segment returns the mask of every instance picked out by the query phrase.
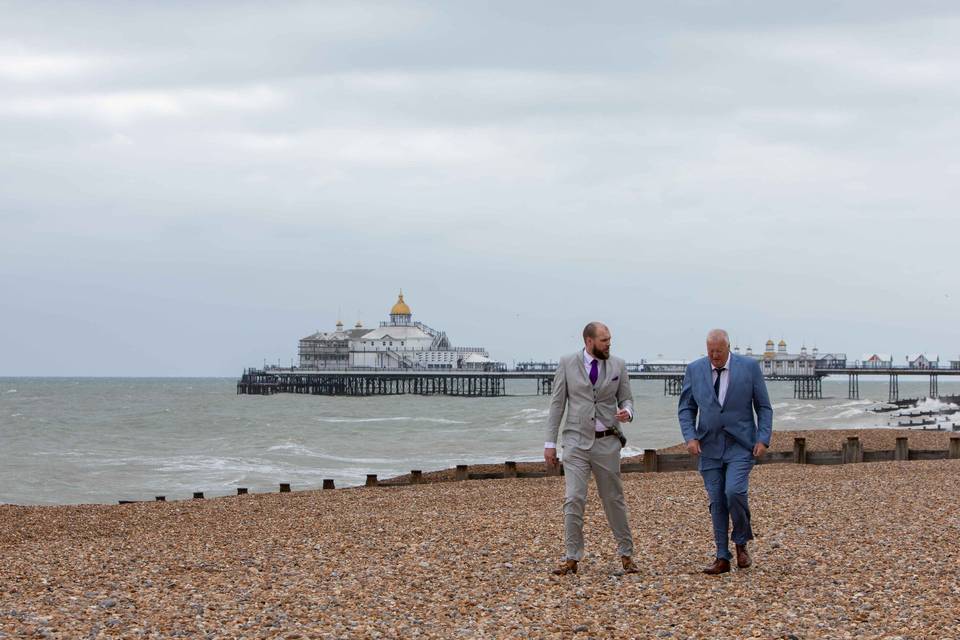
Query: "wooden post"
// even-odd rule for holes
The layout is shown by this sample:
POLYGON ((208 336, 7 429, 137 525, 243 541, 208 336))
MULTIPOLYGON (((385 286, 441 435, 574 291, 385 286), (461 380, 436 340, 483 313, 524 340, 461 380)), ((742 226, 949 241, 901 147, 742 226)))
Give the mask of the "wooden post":
POLYGON ((906 437, 897 437, 896 442, 894 459, 898 461, 905 461, 909 459, 908 438, 906 437))
POLYGON ((377 474, 367 474, 365 486, 369 487, 374 486, 378 486, 378 479, 377 474))
POLYGON ((335 484, 334 479, 323 479, 322 489, 327 490, 331 490, 335 489, 335 484))
POLYGON ((797 437, 794 439, 793 452, 793 462, 797 464, 807 464, 806 439, 803 437, 797 437))
POLYGON ((244 487, 238 487, 237 490, 237 495, 244 495, 248 494, 248 489, 244 487))
POLYGON ((289 492, 291 491, 290 484, 288 483, 280 483, 279 487, 279 491, 282 492, 289 492))
POLYGON ((159 502, 165 502, 165 496, 159 495, 161 496, 155 496, 155 500, 159 502))
POLYGON ((506 461, 504 464, 505 468, 504 475, 505 478, 515 478, 518 476, 517 463, 514 461, 506 461))
POLYGON ((948 451, 948 459, 960 459, 960 437, 955 436, 951 436, 950 439, 948 451))
POLYGON ((467 480, 469 476, 468 471, 468 465, 464 464, 457 464, 456 467, 455 476, 455 480, 459 481, 463 481, 467 480))
POLYGON ((657 472, 659 469, 657 454, 657 450, 653 449, 645 449, 643 455, 643 468, 644 472, 657 472))
POLYGON ((863 462, 863 451, 861 443, 858 436, 849 436, 845 445, 844 463, 858 463, 863 462))
POLYGON ((411 484, 418 484, 423 483, 422 470, 411 470, 410 476, 410 480, 411 484))
POLYGON ((202 492, 194 492, 193 495, 193 499, 197 500, 202 499, 204 499, 204 493, 202 492))

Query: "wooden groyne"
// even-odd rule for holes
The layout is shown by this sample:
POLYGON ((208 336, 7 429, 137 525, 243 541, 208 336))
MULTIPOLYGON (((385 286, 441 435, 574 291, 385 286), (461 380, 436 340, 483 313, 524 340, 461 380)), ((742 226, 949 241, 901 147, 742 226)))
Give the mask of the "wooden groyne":
MULTIPOLYGON (((907 436, 896 437, 894 448, 889 450, 865 450, 860 437, 849 435, 838 450, 826 451, 808 451, 806 437, 794 437, 792 451, 768 451, 756 464, 838 465, 880 462, 960 459, 960 436, 950 436, 947 449, 910 449, 907 436)), ((473 469, 464 463, 453 468, 424 475, 423 470, 413 470, 407 475, 382 480, 375 474, 367 474, 363 487, 398 487, 441 482, 523 478, 539 478, 564 475, 562 464, 552 468, 540 462, 520 463, 506 460, 502 465, 476 465, 473 469)), ((654 449, 646 449, 638 462, 621 463, 621 473, 659 473, 697 470, 697 459, 686 453, 662 453, 654 449)), ((322 490, 336 490, 335 479, 323 479, 322 490)), ((280 483, 278 492, 285 493, 292 491, 290 483, 280 483)), ((204 499, 204 492, 193 492, 193 500, 204 499)), ((249 495, 248 488, 237 488, 237 495, 249 495)), ((120 499, 119 504, 130 504, 138 501, 120 499)), ((166 502, 166 496, 156 496, 155 501, 166 502)), ((351 490, 362 487, 347 487, 351 490)))

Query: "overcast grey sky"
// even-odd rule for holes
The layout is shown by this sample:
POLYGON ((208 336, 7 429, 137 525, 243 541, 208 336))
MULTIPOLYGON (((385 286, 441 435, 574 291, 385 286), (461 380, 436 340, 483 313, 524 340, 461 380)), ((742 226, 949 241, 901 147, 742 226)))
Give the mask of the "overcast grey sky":
POLYGON ((699 356, 707 329, 725 326, 737 344, 759 348, 768 337, 858 356, 866 351, 958 353, 957 204, 960 193, 960 4, 864 2, 385 3, 0 2, 0 375, 236 375, 246 366, 295 357, 297 339, 334 322, 383 321, 402 287, 416 319, 446 330, 455 344, 487 346, 497 359, 553 358, 576 347, 580 326, 595 318, 611 325, 615 350, 628 359, 699 356))

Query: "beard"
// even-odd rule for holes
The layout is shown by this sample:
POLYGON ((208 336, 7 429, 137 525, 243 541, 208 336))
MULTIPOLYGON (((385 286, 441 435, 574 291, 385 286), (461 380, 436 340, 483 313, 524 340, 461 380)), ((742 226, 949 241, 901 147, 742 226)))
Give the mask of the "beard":
POLYGON ((610 350, 609 346, 606 350, 602 350, 596 347, 595 347, 593 351, 593 356, 599 360, 607 360, 610 355, 610 350))

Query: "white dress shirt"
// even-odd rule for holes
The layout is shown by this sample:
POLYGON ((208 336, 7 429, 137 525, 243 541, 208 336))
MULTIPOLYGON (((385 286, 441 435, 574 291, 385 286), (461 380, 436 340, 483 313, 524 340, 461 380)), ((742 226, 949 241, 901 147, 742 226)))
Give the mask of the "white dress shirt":
MULTIPOLYGON (((582 352, 583 362, 588 378, 588 380, 593 361, 596 359, 598 363, 598 382, 600 382, 600 360, 591 355, 584 349, 582 352)), ((595 420, 595 432, 603 432, 607 430, 607 427, 598 419, 595 420)), ((546 448, 556 448, 556 443, 550 442, 546 442, 544 446, 546 448)), ((633 417, 632 410, 627 408, 631 421, 633 417)))
POLYGON ((729 383, 730 365, 731 356, 728 354, 727 360, 724 366, 724 370, 722 373, 718 373, 718 369, 711 362, 712 378, 713 385, 716 385, 717 376, 720 374, 721 378, 719 387, 718 400, 722 407, 726 396, 729 383))

